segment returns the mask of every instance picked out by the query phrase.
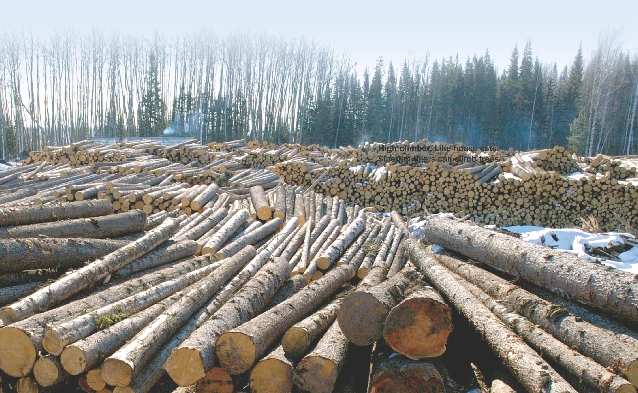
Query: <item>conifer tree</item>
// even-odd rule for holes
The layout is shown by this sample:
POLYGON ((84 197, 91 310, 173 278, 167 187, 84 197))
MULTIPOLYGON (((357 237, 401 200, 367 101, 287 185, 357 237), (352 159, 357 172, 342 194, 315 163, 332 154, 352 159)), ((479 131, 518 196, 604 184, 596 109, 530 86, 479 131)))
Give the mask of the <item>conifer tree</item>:
POLYGON ((156 136, 161 136, 163 131, 166 127, 165 112, 165 105, 160 93, 161 91, 158 73, 158 65, 156 57, 152 50, 149 54, 149 67, 147 71, 145 92, 141 100, 138 112, 138 121, 139 135, 143 137, 156 136))

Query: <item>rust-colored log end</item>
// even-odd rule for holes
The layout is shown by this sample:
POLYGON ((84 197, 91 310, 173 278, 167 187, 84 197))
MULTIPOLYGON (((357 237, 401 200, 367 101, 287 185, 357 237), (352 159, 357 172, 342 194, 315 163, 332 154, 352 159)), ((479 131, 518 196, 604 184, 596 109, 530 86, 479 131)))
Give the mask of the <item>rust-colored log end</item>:
POLYGON ((183 347, 181 348, 176 348, 167 360, 163 367, 175 383, 179 386, 183 387, 192 385, 196 383, 206 375, 205 368, 201 356, 200 349, 183 347))
POLYGON ((412 363, 403 366, 398 369, 392 368, 382 371, 376 375, 374 379, 370 382, 371 386, 370 393, 391 393, 400 392, 423 393, 445 393, 445 386, 441 377, 437 370, 431 364, 425 363, 412 363))
POLYGON ((196 386, 196 393, 233 393, 235 390, 235 384, 230 374, 220 367, 214 367, 206 373, 205 377, 198 382, 196 386))

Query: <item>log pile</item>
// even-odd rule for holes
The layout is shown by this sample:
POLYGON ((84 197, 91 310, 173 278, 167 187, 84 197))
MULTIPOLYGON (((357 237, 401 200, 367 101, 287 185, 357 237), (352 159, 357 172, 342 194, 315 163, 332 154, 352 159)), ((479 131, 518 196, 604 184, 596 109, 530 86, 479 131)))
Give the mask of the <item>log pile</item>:
POLYGON ((69 146, 48 146, 39 152, 30 152, 29 157, 22 161, 23 164, 29 164, 37 162, 47 162, 55 164, 67 164, 71 167, 85 166, 93 163, 106 162, 120 162, 125 161, 132 156, 129 151, 123 150, 115 145, 108 146, 88 140, 73 143, 69 146))
POLYGON ((638 177, 638 166, 634 163, 630 163, 624 160, 602 155, 598 155, 597 157, 587 160, 588 166, 585 171, 592 173, 599 173, 610 178, 621 180, 638 177))

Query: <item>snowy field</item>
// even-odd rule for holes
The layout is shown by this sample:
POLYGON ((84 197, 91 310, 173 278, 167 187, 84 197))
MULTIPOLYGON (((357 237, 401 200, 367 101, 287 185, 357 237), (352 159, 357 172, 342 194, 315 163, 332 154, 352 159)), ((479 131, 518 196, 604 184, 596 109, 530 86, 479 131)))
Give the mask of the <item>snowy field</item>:
MULTIPOLYGON (((601 233, 589 233, 577 228, 557 229, 532 226, 513 226, 509 227, 502 227, 501 229, 520 234, 522 239, 528 242, 541 245, 574 254, 588 261, 595 261, 638 275, 638 241, 632 234, 615 232, 601 233)), ((410 220, 409 227, 415 238, 423 238, 425 221, 418 218, 410 220)), ((489 225, 485 228, 495 228, 489 225)))

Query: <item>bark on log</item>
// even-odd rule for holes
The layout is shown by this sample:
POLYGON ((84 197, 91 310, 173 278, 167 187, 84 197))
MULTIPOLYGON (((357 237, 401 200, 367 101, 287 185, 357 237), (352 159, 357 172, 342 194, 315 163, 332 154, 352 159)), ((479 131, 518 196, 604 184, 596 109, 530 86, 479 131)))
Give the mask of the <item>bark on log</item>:
POLYGON ((221 335, 217 341, 215 350, 221 366, 231 374, 240 374, 246 371, 266 352, 267 348, 273 344, 294 324, 305 317, 339 289, 344 283, 354 276, 354 268, 345 265, 331 271, 320 280, 313 282, 291 298, 239 327, 221 335))
POLYGON ((221 249, 221 248, 248 218, 249 214, 248 210, 242 209, 233 214, 231 218, 208 240, 202 249, 202 254, 214 254, 221 249))
POLYGON ((318 393, 332 393, 335 383, 348 354, 349 342, 340 329, 338 322, 333 322, 329 329, 319 341, 314 349, 300 361, 293 373, 293 381, 300 389, 318 393))
POLYGON ((215 256, 221 259, 227 258, 233 255, 248 244, 256 244, 263 239, 280 229, 283 222, 279 217, 271 220, 257 229, 245 234, 239 238, 224 246, 222 249, 215 253, 215 256))
POLYGON ((482 335, 496 354, 504 364, 527 390, 534 393, 547 392, 576 392, 573 388, 540 357, 536 352, 529 347, 468 291, 461 286, 452 276, 449 271, 432 258, 428 256, 415 240, 409 238, 407 251, 411 258, 428 281, 433 284, 436 288, 470 323, 478 333, 482 335))
POLYGON ((344 298, 349 294, 351 287, 336 296, 329 304, 308 317, 292 326, 283 336, 281 344, 286 355, 292 358, 299 358, 306 354, 312 345, 332 324, 336 319, 338 313, 344 298))
POLYGON ((383 337, 393 350, 412 359, 441 356, 445 351, 448 337, 452 330, 452 314, 440 294, 430 287, 422 287, 415 290, 391 310, 385 321, 383 331, 383 337))
POLYGON ((274 208, 273 217, 280 218, 285 221, 286 215, 286 192, 283 184, 276 186, 275 195, 275 204, 274 208))
POLYGON ((31 196, 36 195, 37 191, 36 187, 26 187, 10 194, 7 194, 0 197, 0 205, 10 204, 12 205, 19 204, 21 199, 31 196))
POLYGON ((15 286, 0 288, 0 306, 13 302, 36 291, 43 283, 38 281, 19 285, 15 286))
POLYGON ((161 245, 152 251, 121 268, 115 271, 115 275, 120 277, 127 276, 133 273, 159 266, 184 258, 192 256, 196 253, 198 246, 197 242, 190 240, 176 242, 168 241, 166 245, 161 245))
POLYGON ((361 233, 364 229, 366 223, 364 217, 360 216, 352 222, 349 226, 344 229, 336 240, 324 251, 321 254, 317 259, 317 265, 319 269, 325 270, 335 263, 339 256, 344 253, 344 252, 361 233))
POLYGON ((584 263, 579 257, 560 251, 533 244, 468 223, 438 216, 430 216, 424 229, 425 235, 431 243, 435 243, 493 267, 524 279, 560 295, 576 301, 596 308, 606 313, 638 323, 638 284, 632 274, 616 269, 598 264, 584 263))
POLYGON ((35 238, 43 236, 54 238, 112 238, 141 232, 144 228, 146 221, 146 214, 138 209, 119 214, 91 218, 85 218, 37 224, 0 228, 0 238, 4 239, 17 238, 35 238))
POLYGON ((195 212, 201 208, 216 195, 219 191, 219 187, 216 183, 212 183, 207 187, 198 195, 190 202, 190 206, 195 212))
POLYGON ((252 202, 257 214, 258 219, 264 221, 270 220, 272 216, 272 210, 268 202, 268 199, 262 186, 258 185, 250 188, 250 194, 252 202))
POLYGON ((281 344, 255 365, 250 373, 249 385, 252 393, 291 393, 293 386, 292 378, 295 365, 294 360, 286 356, 281 344))
POLYGON ((86 263, 106 255, 130 243, 125 241, 94 239, 52 238, 24 238, 22 239, 0 239, 0 274, 28 270, 58 268, 64 269, 81 267, 86 263))
POLYGON ((192 286, 180 301, 171 306, 139 333, 128 343, 104 361, 101 372, 104 379, 109 385, 124 387, 130 384, 141 369, 181 326, 211 297, 251 259, 255 256, 255 250, 253 246, 248 246, 232 257, 207 277, 192 286))
POLYGON ((480 289, 457 275, 455 278, 497 316, 533 348, 569 372, 582 383, 586 384, 598 391, 608 393, 635 393, 635 389, 628 381, 613 373, 608 371, 603 367, 589 358, 583 356, 550 335, 525 318, 511 312, 501 305, 480 289))
POLYGON ((269 309, 285 301, 298 292, 309 283, 303 275, 295 275, 286 281, 276 293, 267 308, 269 309))
POLYGON ((396 356, 386 347, 378 343, 373 353, 371 370, 368 389, 368 393, 393 393, 397 392, 432 393, 443 393, 447 391, 442 377, 433 364, 425 361, 412 360, 402 356, 396 356))
POLYGON ((572 348, 593 359, 605 367, 609 367, 624 375, 635 387, 638 383, 638 355, 635 350, 638 346, 638 340, 627 336, 621 337, 608 330, 589 323, 571 314, 561 305, 549 302, 485 270, 454 258, 443 255, 434 255, 435 259, 452 271, 480 288, 491 296, 500 301, 535 324, 539 326, 572 348))
POLYGON ((201 215, 205 217, 204 220, 189 230, 184 232, 181 236, 177 236, 175 239, 176 241, 189 240, 193 240, 198 239, 206 233, 213 228, 224 218, 228 215, 228 211, 226 208, 222 208, 215 211, 211 209, 208 210, 215 213, 206 215, 205 215, 208 211, 201 215))
POLYGON ((102 258, 97 260, 82 268, 67 275, 48 286, 37 291, 33 294, 11 305, 4 307, 0 310, 0 318, 6 325, 26 318, 38 312, 45 311, 54 305, 87 287, 92 284, 104 279, 111 273, 150 251, 174 234, 178 228, 178 224, 171 219, 167 221, 141 238, 102 258))
POLYGON ((140 292, 149 286, 151 286, 209 264, 210 260, 205 256, 184 261, 131 278, 119 284, 106 288, 97 289, 94 293, 55 309, 38 314, 19 322, 13 324, 0 330, 0 369, 11 376, 22 377, 30 373, 35 362, 38 351, 43 350, 41 342, 45 331, 45 324, 52 320, 62 320, 75 317, 128 296, 132 293, 140 292))
POLYGON ((0 208, 0 226, 15 226, 40 223, 62 220, 84 218, 109 215, 114 211, 111 203, 105 200, 92 200, 90 201, 67 203, 56 206, 37 206, 0 208))
POLYGON ((391 309, 399 303, 405 296, 407 291, 419 278, 419 273, 410 265, 393 277, 375 286, 349 294, 343 301, 337 319, 341 329, 350 342, 359 346, 371 345, 383 336, 384 323, 391 309))
POLYGON ((215 358, 215 346, 218 337, 225 332, 247 321, 262 310, 268 303, 290 272, 287 259, 281 258, 274 258, 274 262, 266 265, 249 281, 237 292, 235 296, 220 308, 208 321, 203 324, 184 341, 171 355, 164 367, 175 382, 181 386, 191 385, 205 376, 208 371, 214 366, 215 358))

